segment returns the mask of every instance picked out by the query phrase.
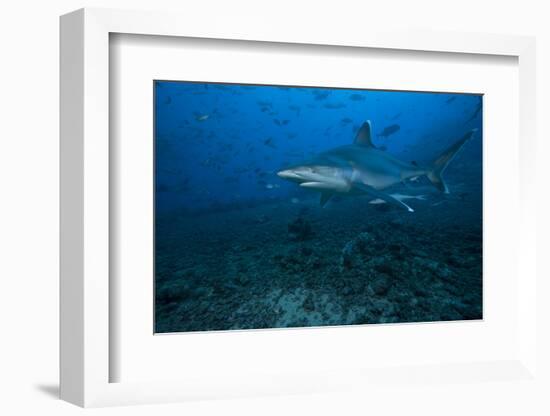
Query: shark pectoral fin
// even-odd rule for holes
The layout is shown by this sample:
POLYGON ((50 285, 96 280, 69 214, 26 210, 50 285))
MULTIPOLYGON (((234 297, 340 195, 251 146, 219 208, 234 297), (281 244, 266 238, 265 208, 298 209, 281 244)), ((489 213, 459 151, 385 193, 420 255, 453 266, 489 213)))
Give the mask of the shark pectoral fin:
POLYGON ((353 187, 366 193, 374 197, 382 200, 388 203, 398 207, 402 209, 406 209, 409 212, 414 212, 414 210, 409 206, 402 201, 390 195, 383 192, 377 190, 370 186, 360 183, 354 183, 353 187))
POLYGON ((332 198, 333 194, 332 192, 322 192, 320 198, 320 206, 323 207, 327 204, 328 201, 332 198))
POLYGON ((391 203, 394 205, 405 209, 409 212, 414 212, 414 208, 413 210, 411 207, 401 200, 393 197, 389 195, 387 195, 388 199, 386 199, 386 201, 391 203))

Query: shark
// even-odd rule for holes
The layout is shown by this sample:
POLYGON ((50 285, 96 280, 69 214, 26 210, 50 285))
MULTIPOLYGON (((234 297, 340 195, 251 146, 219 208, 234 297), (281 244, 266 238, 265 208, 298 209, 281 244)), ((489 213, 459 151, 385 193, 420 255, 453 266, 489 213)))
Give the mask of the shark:
POLYGON ((377 199, 414 213, 414 209, 404 202, 403 195, 389 192, 393 186, 416 180, 424 175, 439 192, 450 194, 449 188, 443 178, 442 174, 456 155, 474 135, 477 129, 472 129, 446 149, 430 163, 425 166, 421 166, 415 162, 405 162, 375 147, 373 143, 372 125, 369 119, 362 124, 355 137, 352 144, 337 147, 321 153, 306 161, 280 170, 276 173, 282 179, 296 183, 301 187, 320 192, 320 204, 323 208, 331 198, 336 195, 356 196, 367 195, 373 199, 377 199))

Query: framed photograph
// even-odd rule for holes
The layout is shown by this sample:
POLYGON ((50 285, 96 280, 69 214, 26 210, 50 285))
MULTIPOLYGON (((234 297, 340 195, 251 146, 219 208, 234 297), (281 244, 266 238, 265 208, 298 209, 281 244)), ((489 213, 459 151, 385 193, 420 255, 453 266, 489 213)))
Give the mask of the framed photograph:
POLYGON ((155 202, 155 333, 439 321, 482 319, 482 94, 394 91, 154 80, 155 202))
POLYGON ((83 407, 277 394, 372 389, 384 384, 534 380, 535 372, 536 324, 533 195, 534 151, 534 40, 528 37, 451 34, 310 31, 305 38, 299 27, 278 28, 249 21, 236 35, 230 22, 213 22, 210 28, 186 18, 160 13, 83 9, 61 17, 61 398, 83 407))

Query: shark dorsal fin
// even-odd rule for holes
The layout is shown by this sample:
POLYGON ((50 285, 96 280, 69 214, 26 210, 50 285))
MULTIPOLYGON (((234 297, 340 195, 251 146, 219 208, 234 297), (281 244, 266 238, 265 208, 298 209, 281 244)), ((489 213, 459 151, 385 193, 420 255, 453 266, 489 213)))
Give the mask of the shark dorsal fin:
POLYGON ((369 147, 374 147, 373 142, 372 144, 371 124, 370 120, 365 121, 363 124, 357 133, 357 134, 354 140, 354 144, 369 147))

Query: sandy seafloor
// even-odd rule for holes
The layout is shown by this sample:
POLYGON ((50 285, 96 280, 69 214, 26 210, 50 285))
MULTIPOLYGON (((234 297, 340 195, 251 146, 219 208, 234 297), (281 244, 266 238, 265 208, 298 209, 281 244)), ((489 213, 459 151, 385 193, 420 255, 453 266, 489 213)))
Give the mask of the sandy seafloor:
POLYGON ((311 198, 296 204, 283 201, 229 211, 220 211, 191 216, 174 213, 156 217, 155 332, 176 332, 386 323, 469 320, 482 318, 482 253, 481 202, 476 198, 458 198, 446 200, 435 206, 432 200, 411 202, 417 211, 410 213, 385 205, 370 205, 366 198, 345 198, 321 208, 313 194, 311 198))

